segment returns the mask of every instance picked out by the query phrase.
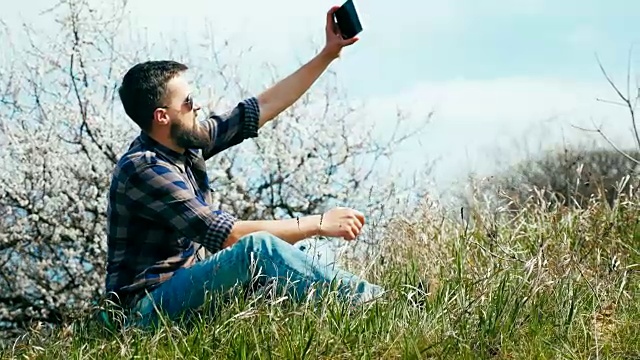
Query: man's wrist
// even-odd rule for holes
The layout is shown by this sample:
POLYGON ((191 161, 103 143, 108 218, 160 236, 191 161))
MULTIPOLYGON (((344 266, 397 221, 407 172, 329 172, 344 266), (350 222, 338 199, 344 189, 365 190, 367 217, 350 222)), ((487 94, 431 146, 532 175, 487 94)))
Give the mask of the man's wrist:
POLYGON ((321 221, 322 215, 312 215, 300 219, 300 225, 303 232, 309 236, 317 236, 321 235, 321 221))
POLYGON ((339 57, 330 49, 325 46, 322 49, 317 55, 317 57, 328 64, 329 64, 339 57))

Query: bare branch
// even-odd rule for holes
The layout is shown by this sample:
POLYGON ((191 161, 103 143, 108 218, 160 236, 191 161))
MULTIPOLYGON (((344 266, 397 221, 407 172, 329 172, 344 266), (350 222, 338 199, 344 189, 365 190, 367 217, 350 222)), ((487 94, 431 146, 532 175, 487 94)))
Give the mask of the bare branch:
MULTIPOLYGON (((625 97, 614 83, 605 70, 602 64, 597 56, 596 56, 600 69, 607 81, 627 107, 628 108, 633 129, 634 137, 636 141, 637 148, 640 150, 640 135, 637 127, 635 115, 635 106, 631 102, 629 96, 625 97)), ((629 84, 630 72, 630 56, 629 59, 629 67, 627 77, 627 84, 629 84)))
MULTIPOLYGON (((596 129, 587 129, 573 125, 571 125, 577 129, 582 130, 588 132, 595 132, 601 135, 605 140, 610 145, 619 153, 629 160, 639 165, 640 165, 640 161, 635 159, 630 155, 616 146, 614 142, 611 141, 601 129, 602 128, 596 127, 596 129)), ((595 122, 594 125, 595 127, 595 122)))

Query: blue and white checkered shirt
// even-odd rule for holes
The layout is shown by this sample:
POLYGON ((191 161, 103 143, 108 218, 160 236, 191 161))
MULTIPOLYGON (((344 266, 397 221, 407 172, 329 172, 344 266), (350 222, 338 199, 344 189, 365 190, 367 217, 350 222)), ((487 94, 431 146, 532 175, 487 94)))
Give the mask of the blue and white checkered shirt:
POLYGON ((230 111, 222 115, 211 115, 204 123, 211 135, 211 145, 201 151, 188 150, 182 155, 158 143, 142 132, 132 143, 127 151, 119 160, 113 173, 109 194, 107 217, 108 249, 105 286, 107 292, 116 293, 122 306, 129 307, 147 290, 151 290, 171 277, 176 270, 190 266, 200 259, 196 256, 200 244, 212 253, 219 251, 230 232, 236 220, 233 215, 216 209, 211 205, 209 182, 204 161, 214 155, 249 138, 258 136, 259 106, 256 98, 252 97, 243 101, 230 111))

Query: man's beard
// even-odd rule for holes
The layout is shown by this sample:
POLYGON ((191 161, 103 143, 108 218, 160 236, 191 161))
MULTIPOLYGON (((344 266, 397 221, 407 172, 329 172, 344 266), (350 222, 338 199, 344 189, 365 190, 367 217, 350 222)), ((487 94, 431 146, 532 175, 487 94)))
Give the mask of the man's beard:
POLYGON ((171 132, 171 136, 179 147, 186 149, 202 149, 206 147, 210 144, 210 136, 206 130, 196 120, 193 127, 187 127, 180 123, 172 123, 170 130, 171 132))

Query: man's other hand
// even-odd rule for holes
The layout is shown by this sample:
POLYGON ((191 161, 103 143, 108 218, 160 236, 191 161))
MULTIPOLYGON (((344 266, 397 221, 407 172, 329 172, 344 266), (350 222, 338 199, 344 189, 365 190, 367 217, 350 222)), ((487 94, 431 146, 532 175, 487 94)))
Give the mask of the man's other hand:
POLYGON ((348 208, 339 207, 330 210, 323 215, 322 222, 320 229, 320 235, 328 237, 338 237, 343 238, 346 240, 354 240, 359 234, 365 222, 365 219, 363 214, 356 210, 348 208))
POLYGON ((343 39, 339 30, 337 24, 334 19, 334 13, 341 7, 337 6, 333 6, 327 13, 326 24, 325 33, 326 31, 326 42, 325 47, 323 51, 326 55, 332 58, 338 58, 343 47, 349 46, 353 44, 359 40, 357 36, 350 39, 343 39))

